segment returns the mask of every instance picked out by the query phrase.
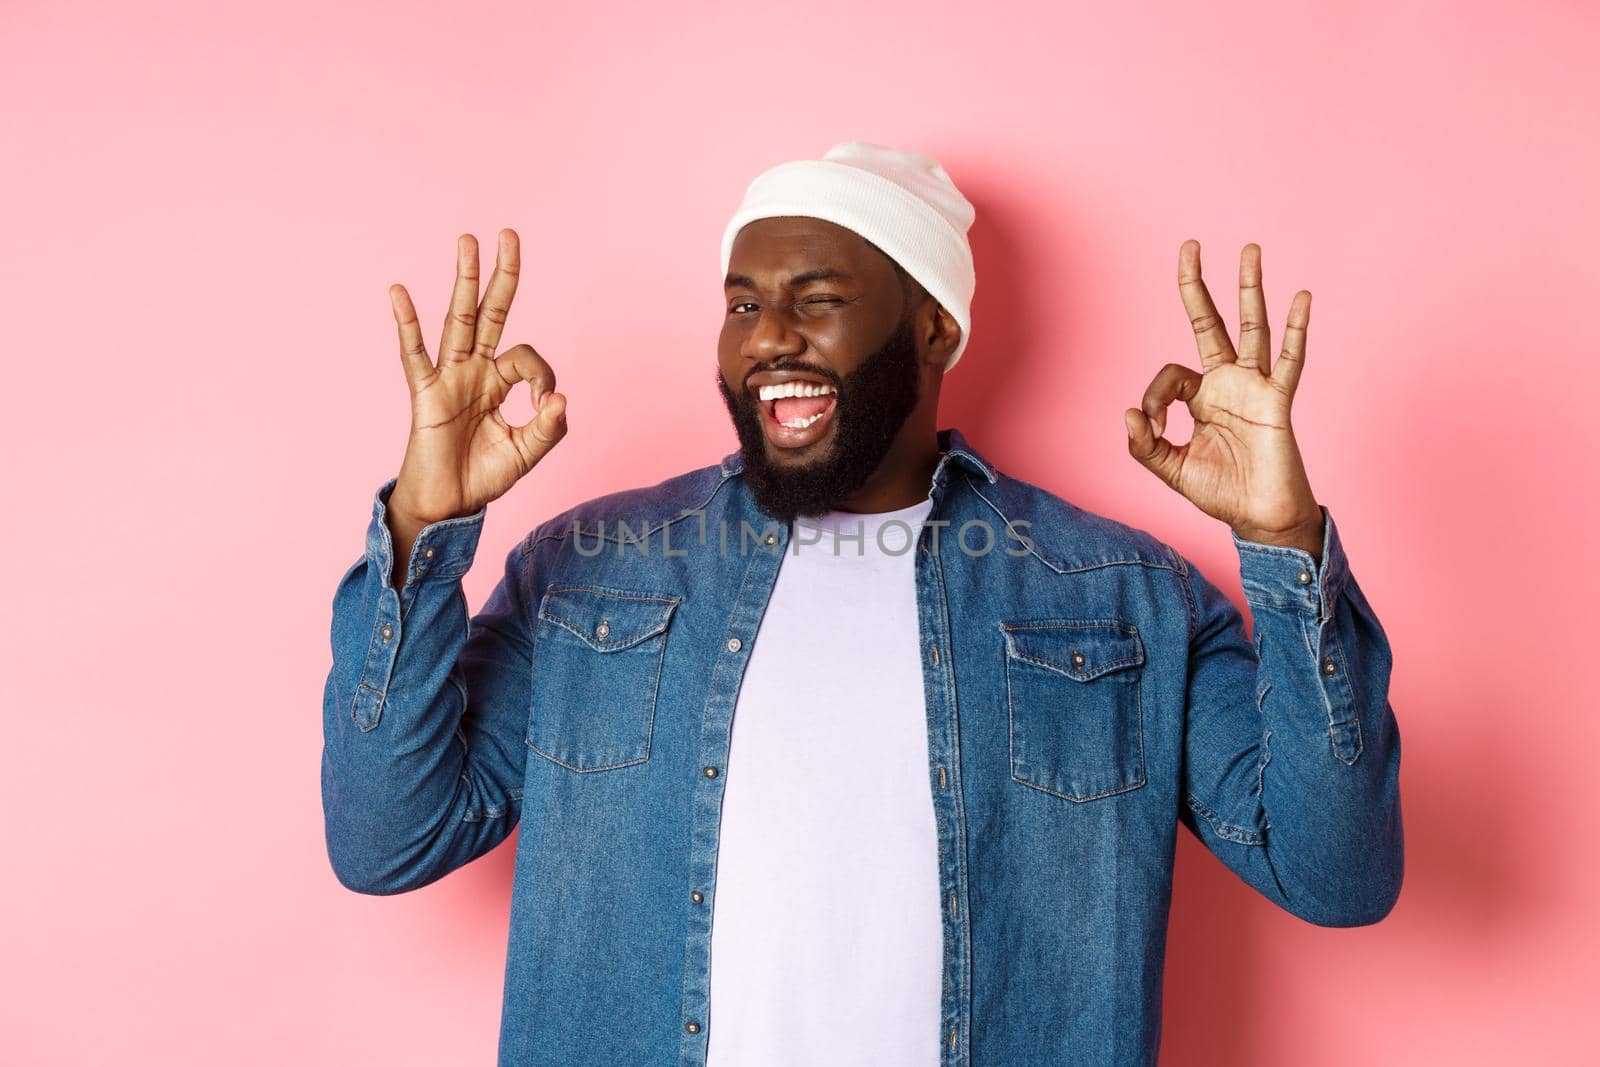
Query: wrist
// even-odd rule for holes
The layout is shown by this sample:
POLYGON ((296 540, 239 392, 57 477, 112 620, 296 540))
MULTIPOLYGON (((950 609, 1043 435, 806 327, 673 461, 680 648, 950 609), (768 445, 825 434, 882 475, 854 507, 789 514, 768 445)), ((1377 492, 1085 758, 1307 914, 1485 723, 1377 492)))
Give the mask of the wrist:
POLYGON ((431 516, 421 509, 413 505, 412 498, 403 483, 397 485, 388 498, 386 508, 391 521, 411 527, 419 531, 425 527, 450 516, 431 516))
POLYGON ((417 536, 430 522, 416 513, 406 502, 404 498, 392 492, 385 504, 385 519, 392 535, 408 549, 417 536))
POLYGON ((1322 553, 1324 534, 1324 520, 1319 506, 1315 517, 1308 516, 1300 522, 1283 528, 1265 529, 1242 525, 1232 527, 1234 534, 1241 540, 1284 547, 1298 548, 1307 552, 1320 563, 1322 553))

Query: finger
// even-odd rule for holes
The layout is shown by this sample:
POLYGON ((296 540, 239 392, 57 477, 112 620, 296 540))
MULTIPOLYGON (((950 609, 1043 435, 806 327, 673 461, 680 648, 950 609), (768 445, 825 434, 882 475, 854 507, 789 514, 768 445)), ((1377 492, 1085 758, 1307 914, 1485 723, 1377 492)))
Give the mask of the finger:
POLYGON ((1203 368, 1207 370, 1216 365, 1235 360, 1235 353, 1227 332, 1201 276, 1199 243, 1192 239, 1184 242, 1180 248, 1179 286, 1185 308, 1194 330, 1203 368))
POLYGON ((1155 375, 1142 398, 1140 408, 1149 421, 1155 436, 1159 437, 1164 431, 1167 407, 1175 400, 1190 401, 1196 396, 1202 380, 1202 375, 1191 368, 1176 363, 1168 363, 1155 375))
POLYGON ((493 361, 508 390, 524 380, 530 384, 534 408, 538 409, 542 396, 555 388, 556 380, 553 368, 528 344, 520 344, 508 349, 493 361))
POLYGON ((1130 455, 1175 489, 1187 446, 1175 446, 1161 437, 1144 412, 1135 408, 1128 408, 1123 414, 1128 437, 1127 447, 1130 455))
POLYGON ((485 289, 484 299, 478 310, 474 348, 474 355, 494 358, 518 282, 520 267, 520 253, 518 235, 509 228, 501 231, 498 240, 497 263, 485 289))
POLYGON ((1239 281, 1240 287, 1239 345, 1237 363, 1241 366, 1255 367, 1264 375, 1269 374, 1270 330, 1267 319, 1263 288, 1259 245, 1250 242, 1241 252, 1239 281))
POLYGON ((548 392, 542 396, 533 419, 519 427, 513 427, 511 433, 523 455, 528 459, 530 466, 539 462, 567 433, 566 408, 566 398, 560 392, 548 392))
POLYGON ((1311 301, 1311 292, 1302 289, 1294 296, 1289 312, 1281 351, 1272 370, 1271 377, 1288 396, 1293 396, 1303 367, 1311 301))
POLYGON ((398 330, 402 365, 408 382, 414 391, 420 389, 432 374, 435 368, 425 348, 419 321, 412 301, 406 289, 398 283, 390 286, 389 295, 398 330))
POLYGON ((475 237, 469 233, 457 238, 457 276, 440 344, 440 364, 465 360, 472 357, 479 279, 478 249, 475 237))

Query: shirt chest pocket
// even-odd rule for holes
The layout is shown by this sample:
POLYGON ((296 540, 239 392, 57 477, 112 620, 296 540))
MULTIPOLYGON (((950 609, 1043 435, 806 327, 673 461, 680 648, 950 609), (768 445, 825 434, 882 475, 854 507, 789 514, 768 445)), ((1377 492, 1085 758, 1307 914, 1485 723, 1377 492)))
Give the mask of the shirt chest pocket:
POLYGON ((660 676, 670 622, 680 597, 593 587, 559 587, 548 590, 540 602, 537 619, 531 708, 526 743, 537 753, 571 770, 584 772, 610 770, 644 763, 648 759, 660 676))
POLYGON ((1146 656, 1136 628, 1111 620, 1038 620, 1001 623, 1005 644, 1012 777, 1016 782, 1081 803, 1142 787, 1146 780, 1142 734, 1141 675, 1146 656))

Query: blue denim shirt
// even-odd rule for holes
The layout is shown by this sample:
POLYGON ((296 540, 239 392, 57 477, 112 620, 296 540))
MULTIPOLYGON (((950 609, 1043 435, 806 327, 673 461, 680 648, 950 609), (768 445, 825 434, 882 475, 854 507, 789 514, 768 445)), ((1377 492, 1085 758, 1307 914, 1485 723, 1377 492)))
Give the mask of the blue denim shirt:
MULTIPOLYGON (((914 564, 928 736, 927 782, 935 812, 943 942, 941 1064, 1154 1064, 1177 827, 1180 823, 1251 887, 1294 915, 1324 927, 1376 923, 1395 905, 1403 875, 1399 729, 1387 696, 1392 651, 1354 578, 1326 507, 1324 554, 1234 539, 1254 629, 1190 561, 1147 532, 1092 513, 998 470, 952 429, 945 430, 914 564)), ((430 524, 415 541, 401 591, 391 585, 393 546, 384 513, 393 478, 377 490, 363 555, 341 577, 333 603, 321 778, 328 853, 339 882, 358 893, 395 894, 424 886, 493 849, 519 824, 499 1050, 500 1064, 704 1065, 718 1026, 709 988, 721 801, 727 777, 741 773, 729 732, 740 682, 792 531, 756 510, 735 451, 717 465, 582 503, 538 525, 506 554, 503 574, 480 612, 469 617, 461 580, 473 559, 485 511, 430 524)), ((840 741, 838 756, 873 774, 874 755, 840 741)))

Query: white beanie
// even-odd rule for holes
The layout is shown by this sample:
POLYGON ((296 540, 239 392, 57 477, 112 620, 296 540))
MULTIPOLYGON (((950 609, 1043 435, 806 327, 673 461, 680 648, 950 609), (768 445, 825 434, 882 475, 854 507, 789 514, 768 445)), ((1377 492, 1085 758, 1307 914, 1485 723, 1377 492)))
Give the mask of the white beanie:
POLYGON ((734 238, 744 225, 757 219, 781 216, 815 217, 848 228, 881 249, 923 287, 960 324, 961 336, 944 368, 954 367, 970 339, 970 307, 975 287, 973 259, 966 235, 975 217, 973 205, 960 193, 942 166, 926 154, 891 149, 873 143, 854 141, 837 143, 821 160, 798 160, 775 165, 750 182, 742 202, 725 228, 721 249, 721 271, 726 276, 734 238))

